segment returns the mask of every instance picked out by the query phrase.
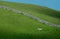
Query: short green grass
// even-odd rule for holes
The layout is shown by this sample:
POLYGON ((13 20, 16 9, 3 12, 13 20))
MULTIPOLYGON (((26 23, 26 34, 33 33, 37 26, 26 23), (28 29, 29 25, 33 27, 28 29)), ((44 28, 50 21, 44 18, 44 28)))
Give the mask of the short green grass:
MULTIPOLYGON (((16 13, 12 11, 1 9, 0 10, 0 39, 60 39, 60 28, 53 27, 42 24, 35 20, 25 16, 21 14, 16 13), (37 30, 40 26, 42 29, 41 31, 37 30)), ((53 23, 60 24, 59 20, 60 18, 58 17, 59 15, 55 17, 55 16, 48 15, 44 13, 40 13, 40 11, 38 11, 38 9, 39 7, 34 5, 33 7, 33 5, 23 4, 14 3, 8 2, 0 2, 0 5, 8 6, 18 10, 20 10, 28 13, 41 18, 48 21, 53 23), (45 17, 46 17, 46 18, 45 19, 45 17), (53 21, 53 19, 54 19, 54 20, 53 21)), ((41 6, 41 8, 42 8, 42 7, 41 6)), ((44 8, 43 7, 43 9, 44 9, 44 8)), ((57 11, 56 10, 56 12, 57 12, 57 11)))

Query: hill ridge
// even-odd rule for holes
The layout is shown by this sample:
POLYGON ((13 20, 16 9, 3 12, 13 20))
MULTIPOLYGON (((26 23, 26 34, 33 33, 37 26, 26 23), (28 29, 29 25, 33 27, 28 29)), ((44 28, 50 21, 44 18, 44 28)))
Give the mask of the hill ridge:
POLYGON ((49 26, 52 26, 60 28, 60 25, 55 24, 48 22, 44 20, 42 20, 39 18, 27 13, 23 12, 19 10, 14 9, 9 7, 4 6, 0 6, 0 8, 1 8, 13 11, 14 12, 18 12, 16 13, 22 14, 31 18, 38 21, 39 22, 49 26))

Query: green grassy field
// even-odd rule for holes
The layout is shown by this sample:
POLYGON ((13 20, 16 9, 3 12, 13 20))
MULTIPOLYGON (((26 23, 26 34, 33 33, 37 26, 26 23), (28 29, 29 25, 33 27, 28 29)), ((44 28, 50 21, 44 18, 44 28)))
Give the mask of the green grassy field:
MULTIPOLYGON (((5 10, 0 8, 0 39, 60 39, 60 28, 52 27, 53 26, 48 26, 44 24, 40 23, 39 22, 28 17, 21 14, 16 13, 12 11, 6 10, 5 8, 5 10), (42 29, 40 32, 38 29, 40 26, 42 29)), ((31 14, 40 18, 49 22, 57 24, 60 24, 59 20, 60 22, 60 11, 53 10, 49 8, 45 7, 39 6, 28 4, 23 4, 8 2, 0 2, 0 6, 3 6, 1 5, 6 6, 7 6, 21 11, 31 14)))

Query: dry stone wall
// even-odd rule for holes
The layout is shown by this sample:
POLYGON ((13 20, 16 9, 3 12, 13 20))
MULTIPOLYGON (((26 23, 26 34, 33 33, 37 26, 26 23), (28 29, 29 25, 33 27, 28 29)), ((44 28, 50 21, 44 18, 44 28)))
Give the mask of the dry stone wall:
POLYGON ((46 25, 56 27, 60 28, 60 25, 55 24, 48 22, 44 20, 42 20, 39 18, 30 14, 23 12, 19 10, 14 9, 9 7, 4 6, 0 6, 0 8, 7 9, 5 10, 10 10, 14 12, 22 14, 31 18, 38 21, 39 22, 46 25))

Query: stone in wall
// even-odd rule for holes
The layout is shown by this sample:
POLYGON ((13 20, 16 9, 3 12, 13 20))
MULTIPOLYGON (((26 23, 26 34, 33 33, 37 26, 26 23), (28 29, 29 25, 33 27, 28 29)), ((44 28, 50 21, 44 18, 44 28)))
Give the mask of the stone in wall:
POLYGON ((1 9, 3 7, 1 6, 0 6, 1 9))
POLYGON ((21 11, 14 9, 11 10, 14 12, 21 13, 21 11))

